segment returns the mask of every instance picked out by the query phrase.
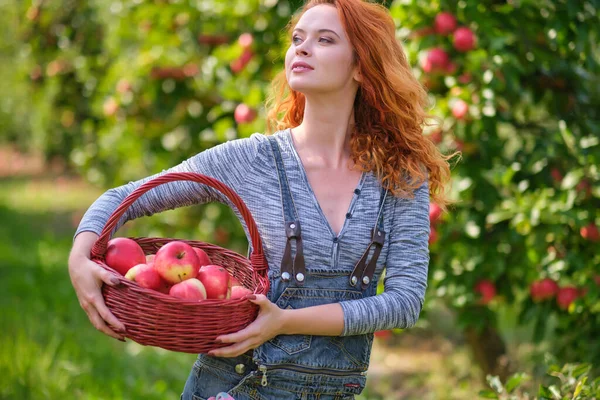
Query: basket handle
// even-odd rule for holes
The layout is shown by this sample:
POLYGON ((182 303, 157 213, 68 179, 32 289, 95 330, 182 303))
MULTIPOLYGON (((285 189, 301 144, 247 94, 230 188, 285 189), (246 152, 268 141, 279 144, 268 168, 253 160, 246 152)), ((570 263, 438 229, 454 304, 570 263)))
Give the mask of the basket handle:
POLYGON ((267 264, 263 251, 263 247, 259 232, 255 222, 249 210, 241 198, 228 186, 214 178, 202 174, 189 172, 182 172, 178 173, 167 173, 144 183, 127 196, 117 208, 108 220, 98 239, 94 244, 91 253, 92 258, 99 258, 106 252, 107 244, 111 237, 111 233, 120 219, 129 207, 140 197, 151 189, 162 184, 177 181, 192 181, 210 186, 216 189, 225 195, 237 208, 241 214, 248 228, 251 240, 253 250, 249 258, 252 266, 254 270, 264 276, 266 276, 267 264))

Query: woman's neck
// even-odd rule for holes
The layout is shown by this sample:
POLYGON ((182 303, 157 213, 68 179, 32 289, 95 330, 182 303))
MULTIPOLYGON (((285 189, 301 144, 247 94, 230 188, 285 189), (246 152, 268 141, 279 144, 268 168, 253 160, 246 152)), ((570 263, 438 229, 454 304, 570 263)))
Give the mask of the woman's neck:
POLYGON ((306 101, 305 111, 302 123, 298 126, 292 129, 292 138, 297 151, 303 158, 303 162, 313 167, 338 169, 347 168, 350 157, 350 135, 353 125, 353 101, 315 101, 311 99, 306 101))

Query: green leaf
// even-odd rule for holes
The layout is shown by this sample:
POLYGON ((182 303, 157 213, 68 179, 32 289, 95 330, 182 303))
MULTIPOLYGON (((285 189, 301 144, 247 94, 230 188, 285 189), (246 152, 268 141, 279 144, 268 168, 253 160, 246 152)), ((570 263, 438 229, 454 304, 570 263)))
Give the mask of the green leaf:
POLYGON ((479 392, 479 397, 483 398, 494 399, 499 399, 498 395, 493 391, 489 390, 482 390, 480 391, 479 392))
POLYGON ((573 399, 576 399, 579 395, 583 389, 585 384, 587 380, 587 377, 585 377, 580 381, 578 382, 575 390, 573 395, 573 399))
POLYGON ((582 364, 575 367, 572 372, 572 376, 578 379, 579 379, 579 377, 583 375, 587 375, 591 367, 589 364, 582 364))
POLYGON ((512 393, 522 382, 528 380, 529 378, 528 374, 522 373, 517 373, 510 377, 506 383, 505 388, 508 393, 512 393))

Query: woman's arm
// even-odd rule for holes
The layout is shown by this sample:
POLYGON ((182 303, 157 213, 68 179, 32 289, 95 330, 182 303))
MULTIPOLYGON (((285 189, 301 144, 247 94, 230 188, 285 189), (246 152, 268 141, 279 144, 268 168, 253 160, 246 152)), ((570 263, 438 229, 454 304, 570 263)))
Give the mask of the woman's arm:
POLYGON ((429 259, 429 252, 428 243, 430 230, 429 213, 429 192, 428 183, 424 182, 416 191, 413 199, 402 199, 396 198, 393 221, 389 235, 390 239, 384 284, 384 293, 374 296, 358 300, 345 301, 340 303, 344 312, 344 325, 343 336, 371 333, 376 331, 397 328, 408 328, 413 326, 417 321, 423 305, 427 283, 429 259))
MULTIPOLYGON (((250 138, 233 140, 204 151, 173 168, 154 175, 107 191, 95 201, 85 214, 74 236, 84 231, 91 231, 99 235, 109 217, 128 195, 144 183, 156 177, 169 172, 196 172, 215 178, 237 191, 242 187, 250 169, 259 151, 260 143, 266 140, 263 134, 253 134, 250 138)), ((117 225, 115 230, 119 228, 127 221, 143 216, 149 216, 159 212, 185 206, 213 201, 218 201, 229 204, 228 199, 214 188, 208 186, 189 181, 178 181, 168 183, 155 187, 143 195, 129 207, 117 225)))

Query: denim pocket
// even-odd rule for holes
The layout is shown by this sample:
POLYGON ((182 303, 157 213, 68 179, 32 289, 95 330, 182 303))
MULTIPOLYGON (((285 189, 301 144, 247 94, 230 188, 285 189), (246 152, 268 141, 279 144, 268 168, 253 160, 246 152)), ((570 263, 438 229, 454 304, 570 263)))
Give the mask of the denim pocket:
MULTIPOLYGON (((287 287, 274 303, 282 309, 299 309, 314 306, 336 303, 347 300, 359 299, 363 297, 362 293, 356 290, 340 289, 305 288, 293 287, 287 287)), ((290 355, 294 355, 311 348, 312 335, 279 335, 269 341, 272 344, 290 355)))

